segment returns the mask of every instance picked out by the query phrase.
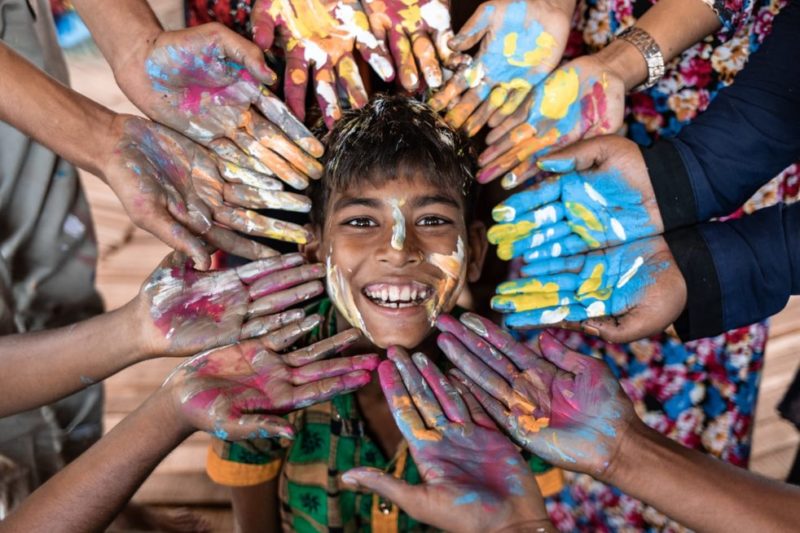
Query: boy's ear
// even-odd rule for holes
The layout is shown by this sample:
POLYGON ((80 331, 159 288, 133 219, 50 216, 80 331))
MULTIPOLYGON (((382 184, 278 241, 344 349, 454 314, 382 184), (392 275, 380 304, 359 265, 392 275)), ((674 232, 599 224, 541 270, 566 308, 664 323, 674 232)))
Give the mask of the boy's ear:
POLYGON ((476 220, 469 225, 467 230, 468 234, 469 248, 468 256, 467 279, 468 283, 475 283, 480 279, 488 247, 487 231, 485 225, 482 221, 476 220))
POLYGON ((322 262, 323 258, 321 258, 319 253, 321 242, 321 231, 319 227, 309 224, 305 224, 305 228, 309 230, 312 235, 311 239, 305 244, 299 244, 299 251, 309 263, 315 263, 322 262))

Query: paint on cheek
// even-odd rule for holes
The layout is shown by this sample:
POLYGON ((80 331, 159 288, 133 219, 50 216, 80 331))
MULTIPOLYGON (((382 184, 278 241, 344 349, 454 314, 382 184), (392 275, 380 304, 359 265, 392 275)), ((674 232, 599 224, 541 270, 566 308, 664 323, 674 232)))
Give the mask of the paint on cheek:
POLYGON ((375 342, 366 327, 362 316, 356 305, 350 285, 340 270, 338 266, 331 263, 331 256, 330 251, 326 261, 326 281, 328 293, 339 311, 352 326, 361 330, 370 340, 375 342))
POLYGON ((465 247, 460 235, 457 242, 455 251, 449 255, 434 253, 427 256, 427 261, 442 271, 445 275, 436 288, 436 297, 429 300, 426 304, 428 316, 432 326, 436 319, 443 310, 448 309, 457 297, 466 281, 465 247))
POLYGON ((402 251, 406 235, 406 222, 401 208, 405 203, 405 199, 399 199, 393 198, 389 200, 392 211, 393 223, 391 241, 391 247, 396 250, 402 251))

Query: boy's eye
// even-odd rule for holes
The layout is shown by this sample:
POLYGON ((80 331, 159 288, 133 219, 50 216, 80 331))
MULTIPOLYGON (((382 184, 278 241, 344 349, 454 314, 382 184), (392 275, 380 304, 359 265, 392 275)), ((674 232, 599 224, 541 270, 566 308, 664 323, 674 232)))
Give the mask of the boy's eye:
POLYGON ((437 226, 441 225, 450 224, 450 220, 437 216, 429 215, 422 218, 418 220, 417 225, 422 226, 437 226))
POLYGON ((343 224, 349 226, 362 228, 371 227, 376 227, 377 223, 373 220, 369 218, 365 217, 357 217, 346 220, 343 224))

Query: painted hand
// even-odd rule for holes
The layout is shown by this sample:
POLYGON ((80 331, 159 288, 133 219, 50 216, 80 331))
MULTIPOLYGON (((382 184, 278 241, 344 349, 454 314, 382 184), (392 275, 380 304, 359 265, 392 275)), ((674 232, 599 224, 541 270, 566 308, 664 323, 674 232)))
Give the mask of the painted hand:
POLYGON ((305 189, 309 178, 320 178, 323 166, 315 159, 323 154, 323 146, 288 109, 285 105, 260 84, 274 82, 274 76, 265 65, 262 52, 255 44, 216 23, 189 29, 161 33, 153 43, 132 54, 130 59, 115 71, 116 78, 129 98, 151 118, 184 134, 202 145, 212 148, 231 163, 268 176, 275 176, 296 189, 305 189))
POLYGON ((449 315, 440 317, 436 325, 443 331, 438 340, 439 345, 458 370, 451 371, 454 378, 474 395, 491 418, 521 446, 551 463, 567 469, 599 476, 606 471, 617 447, 631 424, 638 421, 631 403, 608 368, 602 361, 570 351, 545 331, 539 337, 541 356, 513 339, 510 335, 486 319, 467 312, 459 322, 449 315))
MULTIPOLYGON (((184 356, 203 350, 272 332, 293 322, 301 331, 308 331, 316 325, 316 320, 304 319, 303 310, 281 311, 322 293, 324 288, 319 280, 325 273, 322 264, 304 265, 301 254, 289 254, 260 260, 235 268, 210 272, 199 272, 193 269, 191 260, 178 253, 172 253, 165 258, 160 265, 143 284, 138 297, 144 338, 150 339, 150 354, 184 356)), ((274 332, 270 338, 278 338, 274 332)))
POLYGON ((541 0, 494 0, 482 4, 450 43, 454 50, 466 52, 480 42, 480 47, 472 64, 459 70, 431 100, 430 104, 437 110, 449 109, 446 116, 447 122, 456 128, 464 127, 468 135, 473 136, 487 123, 494 128, 516 111, 533 89, 558 65, 567 41, 572 13, 553 3, 541 0))
POLYGON ((234 254, 253 259, 277 255, 275 251, 252 240, 241 237, 237 232, 300 243, 308 242, 309 232, 305 228, 258 214, 250 209, 269 207, 304 212, 311 208, 307 197, 283 191, 281 183, 272 178, 254 176, 252 172, 235 166, 207 152, 204 148, 170 129, 137 117, 121 115, 114 122, 118 139, 114 153, 107 160, 104 175, 135 224, 149 231, 174 248, 191 256, 198 268, 205 270, 210 267, 210 257, 202 241, 234 254))
POLYGON ((572 322, 585 331, 613 342, 628 342, 662 332, 679 316, 686 304, 686 284, 663 237, 655 237, 577 256, 537 260, 521 268, 522 278, 500 284, 491 303, 493 310, 508 314, 504 320, 506 326, 519 329, 552 326, 576 327, 572 322), (598 317, 613 317, 613 320, 592 320, 598 317))
POLYGON ((435 365, 421 353, 414 354, 413 360, 400 348, 393 347, 388 350, 391 361, 384 361, 378 368, 381 385, 395 420, 405 439, 422 478, 423 484, 413 486, 373 468, 355 468, 343 474, 342 481, 351 486, 376 492, 392 501, 417 520, 450 531, 494 531, 522 523, 541 522, 540 527, 546 524, 547 517, 537 484, 526 463, 511 442, 490 423, 489 429, 474 423, 465 402, 435 365))
POLYGON ((662 220, 641 152, 633 142, 614 135, 610 135, 590 140, 578 142, 537 162, 538 167, 545 171, 565 174, 552 176, 537 183, 526 190, 515 194, 494 208, 492 217, 499 223, 488 231, 489 241, 498 246, 498 256, 505 260, 524 255, 526 261, 531 262, 543 258, 567 256, 661 234, 663 230, 662 220))
MULTIPOLYGON (((277 353, 296 342, 308 331, 295 323, 261 337, 199 354, 177 367, 162 386, 169 390, 184 420, 199 429, 211 432, 218 438, 231 440, 280 436, 292 438, 294 431, 290 423, 278 415, 305 407, 357 389, 371 381, 370 372, 377 367, 379 360, 375 354, 322 360, 328 356, 343 350, 358 340, 361 335, 357 330, 351 329, 307 347, 283 355, 277 353)), ((320 316, 308 317, 318 324, 320 316)))
POLYGON ((614 132, 621 127, 624 113, 624 83, 620 77, 593 56, 583 56, 567 63, 550 74, 533 92, 524 106, 520 107, 501 124, 490 132, 486 140, 489 147, 479 156, 479 164, 482 168, 477 177, 479 182, 485 183, 505 174, 501 182, 504 188, 511 189, 538 173, 537 160, 554 148, 563 147, 583 138, 614 132))
POLYGON ((441 64, 453 68, 469 60, 466 56, 455 53, 448 46, 449 41, 454 35, 451 26, 449 0, 363 0, 362 4, 368 16, 372 31, 379 41, 388 42, 389 48, 394 59, 400 83, 408 92, 415 92, 419 87, 419 74, 420 70, 427 86, 434 89, 441 86, 443 79, 441 64))
POLYGON ((383 80, 390 81, 395 77, 389 53, 383 41, 379 40, 370 32, 367 18, 358 0, 256 0, 251 17, 255 42, 264 50, 271 49, 274 38, 286 54, 286 70, 284 78, 284 92, 287 104, 298 117, 304 119, 309 67, 313 67, 314 88, 322 115, 329 129, 341 115, 338 91, 343 90, 351 107, 359 108, 366 104, 368 97, 352 52, 355 47, 383 80))

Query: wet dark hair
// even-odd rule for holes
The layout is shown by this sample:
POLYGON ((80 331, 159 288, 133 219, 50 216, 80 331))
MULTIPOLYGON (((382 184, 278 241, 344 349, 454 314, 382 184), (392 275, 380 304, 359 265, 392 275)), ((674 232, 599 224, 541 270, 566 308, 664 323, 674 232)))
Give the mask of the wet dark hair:
POLYGON ((400 96, 376 95, 364 108, 346 111, 323 140, 327 150, 322 159, 325 169, 321 180, 312 180, 308 192, 312 201, 311 222, 316 225, 323 225, 328 201, 333 191, 345 191, 354 186, 368 182, 378 185, 396 179, 405 179, 417 173, 435 187, 456 192, 464 200, 465 218, 469 222, 472 213, 471 204, 475 182, 476 160, 475 154, 467 138, 452 128, 428 105, 408 97, 400 96))

